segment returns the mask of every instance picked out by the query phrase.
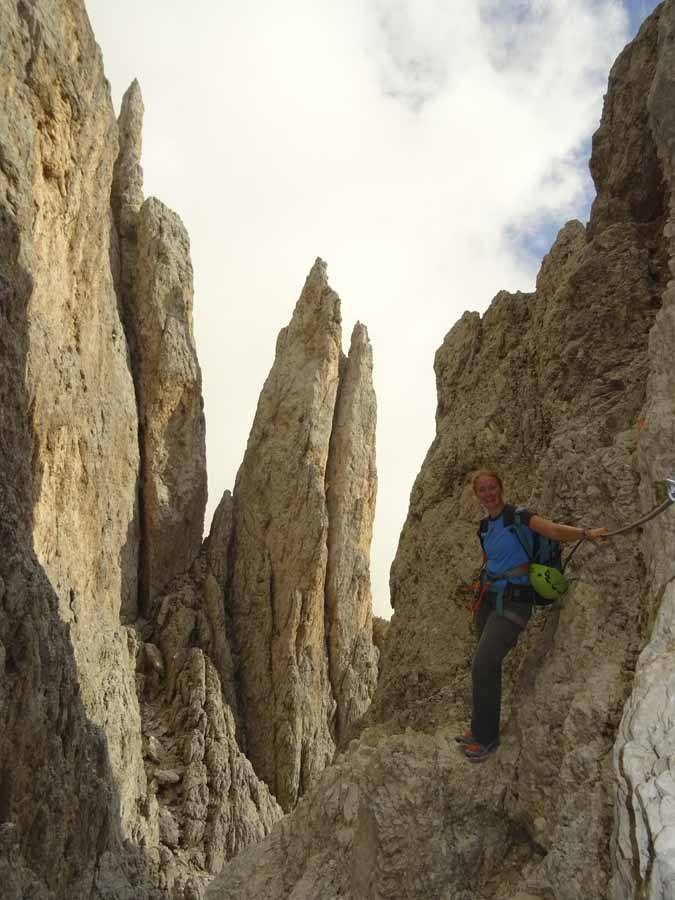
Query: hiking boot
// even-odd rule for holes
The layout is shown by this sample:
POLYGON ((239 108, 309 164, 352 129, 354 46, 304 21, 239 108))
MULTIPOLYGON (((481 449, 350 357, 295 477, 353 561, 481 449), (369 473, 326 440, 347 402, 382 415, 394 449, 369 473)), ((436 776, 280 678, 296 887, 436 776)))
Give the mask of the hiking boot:
POLYGON ((499 740, 498 738, 486 745, 477 742, 467 744, 463 747, 463 751, 466 757, 472 762, 482 762, 486 760, 490 754, 496 751, 499 746, 499 740))
POLYGON ((454 741, 462 745, 468 745, 474 743, 474 740, 470 726, 462 735, 458 735, 454 737, 454 741))

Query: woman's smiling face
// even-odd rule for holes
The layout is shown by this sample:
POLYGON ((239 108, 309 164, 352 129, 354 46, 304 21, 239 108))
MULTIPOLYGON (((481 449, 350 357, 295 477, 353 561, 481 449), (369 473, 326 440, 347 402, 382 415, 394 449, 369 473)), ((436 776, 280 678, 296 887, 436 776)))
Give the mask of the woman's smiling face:
POLYGON ((503 500, 502 491, 499 482, 495 477, 487 475, 483 475, 478 480, 475 487, 475 492, 478 499, 489 515, 500 511, 503 506, 503 500))

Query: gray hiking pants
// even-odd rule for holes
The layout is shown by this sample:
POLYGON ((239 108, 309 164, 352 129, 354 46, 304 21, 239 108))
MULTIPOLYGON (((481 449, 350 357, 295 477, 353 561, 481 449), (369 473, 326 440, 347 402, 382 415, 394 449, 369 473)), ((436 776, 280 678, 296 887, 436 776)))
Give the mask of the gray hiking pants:
POLYGON ((520 635, 531 615, 532 610, 530 604, 505 602, 505 616, 498 616, 486 598, 476 612, 474 622, 478 639, 478 644, 472 664, 473 706, 471 728, 474 739, 485 746, 498 739, 500 722, 502 665, 503 659, 516 644, 520 635))

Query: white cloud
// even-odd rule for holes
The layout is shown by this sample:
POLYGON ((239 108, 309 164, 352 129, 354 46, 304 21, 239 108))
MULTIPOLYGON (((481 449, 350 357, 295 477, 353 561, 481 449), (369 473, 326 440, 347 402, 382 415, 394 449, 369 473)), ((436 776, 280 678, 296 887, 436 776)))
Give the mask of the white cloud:
POLYGON ((420 111, 426 103, 446 90, 453 78, 472 58, 472 39, 478 31, 478 11, 475 3, 447 3, 440 0, 375 0, 370 8, 369 25, 370 40, 366 49, 378 63, 382 88, 385 93, 405 103, 414 111, 420 111))
POLYGON ((627 38, 627 19, 621 4, 609 0, 453 0, 414 0, 225 2, 174 3, 89 0, 88 7, 117 102, 134 75, 139 77, 146 106, 144 153, 146 193, 157 195, 180 214, 190 231, 196 282, 195 327, 204 376, 211 508, 235 479, 262 384, 272 363, 276 333, 287 323, 306 274, 317 254, 328 260, 331 283, 342 297, 345 345, 357 318, 367 324, 374 350, 379 411, 378 442, 379 494, 373 553, 374 592, 377 612, 386 614, 388 570, 406 513, 410 488, 433 435, 436 398, 432 367, 435 348, 465 308, 484 310, 497 289, 531 289, 535 273, 531 258, 514 250, 513 234, 585 214, 588 181, 575 153, 597 125, 609 65, 627 38))

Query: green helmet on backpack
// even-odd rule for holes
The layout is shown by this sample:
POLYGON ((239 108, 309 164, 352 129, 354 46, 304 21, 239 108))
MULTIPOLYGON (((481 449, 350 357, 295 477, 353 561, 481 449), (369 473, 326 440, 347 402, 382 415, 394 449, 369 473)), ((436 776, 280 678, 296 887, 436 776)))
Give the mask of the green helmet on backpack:
POLYGON ((568 583, 564 576, 558 569, 537 563, 531 563, 529 569, 529 574, 530 584, 537 594, 547 600, 553 601, 559 599, 568 589, 568 583))

